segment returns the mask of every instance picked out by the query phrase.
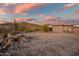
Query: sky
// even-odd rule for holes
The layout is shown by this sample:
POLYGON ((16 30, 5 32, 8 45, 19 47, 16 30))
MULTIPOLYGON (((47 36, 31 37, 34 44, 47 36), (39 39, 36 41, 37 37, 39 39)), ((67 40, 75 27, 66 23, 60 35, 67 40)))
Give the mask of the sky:
POLYGON ((15 18, 17 22, 21 21, 25 21, 35 23, 40 23, 48 21, 51 21, 48 19, 54 19, 52 20, 57 19, 58 21, 59 18, 65 21, 66 20, 70 20, 79 21, 79 4, 75 3, 0 3, 0 18, 6 20, 11 21, 15 18))

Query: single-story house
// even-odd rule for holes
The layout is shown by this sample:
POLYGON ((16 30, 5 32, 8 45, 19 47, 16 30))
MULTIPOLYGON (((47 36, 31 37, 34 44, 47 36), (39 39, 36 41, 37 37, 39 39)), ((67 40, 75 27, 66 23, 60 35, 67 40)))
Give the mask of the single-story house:
POLYGON ((70 24, 66 25, 68 24, 56 24, 54 25, 49 25, 48 28, 49 26, 49 31, 54 32, 58 32, 56 33, 61 32, 73 32, 73 25, 68 25, 70 24))

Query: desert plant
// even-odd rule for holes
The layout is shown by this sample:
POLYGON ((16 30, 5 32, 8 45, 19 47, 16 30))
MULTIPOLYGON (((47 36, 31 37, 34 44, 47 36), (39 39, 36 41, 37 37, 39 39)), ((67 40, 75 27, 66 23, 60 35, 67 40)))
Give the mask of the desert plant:
POLYGON ((48 25, 46 24, 44 25, 43 26, 43 30, 44 32, 48 32, 49 30, 48 25))

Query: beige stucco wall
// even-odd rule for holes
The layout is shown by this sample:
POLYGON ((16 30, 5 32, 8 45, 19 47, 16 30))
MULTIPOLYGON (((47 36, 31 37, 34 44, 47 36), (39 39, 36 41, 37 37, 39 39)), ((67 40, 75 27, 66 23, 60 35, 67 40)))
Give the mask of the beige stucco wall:
POLYGON ((73 32, 73 27, 72 26, 68 26, 64 25, 66 26, 60 25, 54 25, 56 26, 52 26, 52 31, 55 32, 73 32))
POLYGON ((64 32, 73 32, 73 27, 71 26, 64 26, 64 30, 63 28, 64 32))
POLYGON ((79 33, 79 27, 74 27, 73 31, 77 33, 79 33))
POLYGON ((55 32, 63 32, 63 26, 53 26, 52 31, 55 32))

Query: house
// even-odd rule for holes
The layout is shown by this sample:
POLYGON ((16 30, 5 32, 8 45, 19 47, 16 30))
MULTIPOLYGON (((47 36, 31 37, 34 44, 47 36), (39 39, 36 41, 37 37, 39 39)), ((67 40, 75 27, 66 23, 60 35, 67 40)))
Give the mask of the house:
POLYGON ((73 32, 73 25, 67 24, 55 24, 53 25, 48 25, 49 29, 49 31, 54 32, 58 32, 56 33, 61 32, 73 32))
POLYGON ((72 27, 74 27, 73 31, 76 33, 79 33, 79 25, 75 25, 72 27))

